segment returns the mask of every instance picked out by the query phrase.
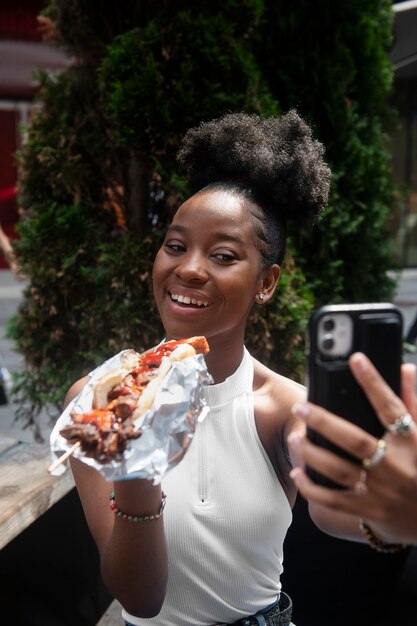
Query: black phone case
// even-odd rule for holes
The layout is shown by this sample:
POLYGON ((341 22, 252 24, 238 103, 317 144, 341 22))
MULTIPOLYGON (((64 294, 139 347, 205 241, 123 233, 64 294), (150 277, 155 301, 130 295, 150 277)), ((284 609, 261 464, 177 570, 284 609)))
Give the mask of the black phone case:
MULTIPOLYGON (((392 304, 354 304, 352 305, 334 305, 324 306, 314 311, 310 319, 307 356, 306 380, 309 400, 350 421, 379 438, 383 435, 384 429, 367 398, 351 373, 348 364, 348 359, 351 353, 358 351, 365 353, 396 394, 400 396, 400 368, 402 360, 402 313, 392 304), (340 312, 347 313, 353 321, 353 340, 350 352, 342 357, 332 358, 322 355, 317 345, 317 335, 318 323, 321 317, 331 312, 340 312)), ((360 463, 357 459, 333 444, 310 428, 307 428, 307 437, 316 444, 324 447, 356 463, 360 463)), ((343 487, 323 476, 308 466, 305 470, 314 482, 329 487, 342 489, 343 487)))

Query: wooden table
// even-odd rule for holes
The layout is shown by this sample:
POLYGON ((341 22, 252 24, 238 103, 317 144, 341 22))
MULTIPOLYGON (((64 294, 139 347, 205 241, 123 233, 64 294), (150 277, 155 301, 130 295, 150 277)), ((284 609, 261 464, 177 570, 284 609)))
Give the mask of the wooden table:
POLYGON ((50 475, 47 470, 50 463, 50 457, 49 444, 23 443, 9 437, 0 436, 0 549, 9 543, 69 492, 74 486, 72 474, 69 470, 57 477, 50 475))

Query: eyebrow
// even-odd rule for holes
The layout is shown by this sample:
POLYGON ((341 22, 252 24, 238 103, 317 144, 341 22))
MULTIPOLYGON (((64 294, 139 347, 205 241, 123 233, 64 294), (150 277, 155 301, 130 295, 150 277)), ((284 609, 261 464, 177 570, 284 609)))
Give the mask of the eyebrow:
MULTIPOLYGON (((220 232, 221 231, 214 233, 214 238, 220 241, 232 241, 237 243, 241 245, 245 244, 244 240, 238 236, 230 233, 220 232)), ((167 233, 173 232, 186 233, 188 229, 180 225, 172 225, 167 228, 167 233)))

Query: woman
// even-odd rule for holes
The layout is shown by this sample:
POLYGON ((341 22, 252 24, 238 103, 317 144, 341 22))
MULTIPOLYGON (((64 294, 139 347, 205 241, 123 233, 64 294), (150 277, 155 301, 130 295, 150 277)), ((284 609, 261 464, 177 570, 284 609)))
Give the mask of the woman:
POLYGON ((0 250, 2 253, 14 276, 17 280, 21 280, 22 278, 16 256, 13 248, 9 238, 5 232, 0 223, 0 250))
MULTIPOLYGON (((286 221, 291 219, 301 226, 317 219, 327 202, 330 172, 323 160, 323 147, 312 138, 310 128, 293 110, 279 119, 259 119, 256 115, 230 114, 187 132, 178 156, 194 193, 178 208, 155 260, 153 276, 154 297, 169 339, 205 334, 211 347, 205 361, 215 383, 206 389, 210 415, 196 430, 194 440, 184 459, 164 477, 162 486, 168 497, 164 515, 149 523, 135 523, 115 517, 108 505, 110 486, 98 473, 75 459, 71 464, 86 517, 100 553, 104 583, 125 608, 123 615, 128 624, 199 625, 242 623, 290 624, 289 613, 284 611, 287 599, 281 591, 282 547, 296 493, 290 474, 296 459, 289 456, 286 443, 288 436, 304 426, 299 412, 292 412, 292 406, 305 400, 305 388, 269 370, 249 355, 244 346, 246 320, 253 306, 263 306, 274 296, 285 248, 286 221)), ((136 479, 114 483, 114 500, 119 510, 138 516, 161 511, 163 499, 161 487, 136 479)), ((319 516, 320 526, 361 541, 365 540, 353 518, 326 511, 327 521, 314 504, 310 514, 319 516)), ((86 380, 79 381, 68 393, 67 403, 79 392, 86 380)))

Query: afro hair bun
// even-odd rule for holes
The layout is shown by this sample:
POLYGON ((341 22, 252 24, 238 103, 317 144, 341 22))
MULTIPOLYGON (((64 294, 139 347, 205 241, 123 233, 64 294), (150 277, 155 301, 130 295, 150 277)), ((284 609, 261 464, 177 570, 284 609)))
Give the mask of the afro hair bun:
POLYGON ((193 193, 210 184, 227 181, 243 183, 252 188, 257 198, 262 198, 264 203, 281 218, 310 223, 318 220, 328 201, 331 173, 323 158, 324 146, 313 138, 311 129, 294 109, 279 117, 260 118, 257 114, 232 113, 201 124, 186 133, 177 156, 179 164, 183 168, 193 193))

